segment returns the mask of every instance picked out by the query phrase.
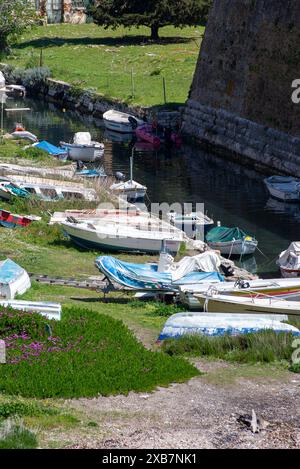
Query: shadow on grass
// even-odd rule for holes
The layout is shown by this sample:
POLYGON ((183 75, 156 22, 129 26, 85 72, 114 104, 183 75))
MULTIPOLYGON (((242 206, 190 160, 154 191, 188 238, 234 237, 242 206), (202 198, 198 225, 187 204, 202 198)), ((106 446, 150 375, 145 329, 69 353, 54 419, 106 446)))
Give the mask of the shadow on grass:
MULTIPOLYGON (((71 300, 86 303, 96 303, 115 304, 127 304, 131 302, 133 300, 130 298, 123 297, 118 298, 102 297, 99 296, 99 298, 86 298, 74 297, 70 297, 71 300)), ((101 294, 100 292, 99 295, 101 294)))
POLYGON ((188 43, 196 39, 193 37, 182 37, 178 36, 170 37, 163 37, 156 41, 152 41, 148 36, 125 36, 113 38, 114 37, 90 37, 85 37, 72 38, 52 37, 54 38, 46 37, 35 39, 15 44, 13 48, 22 49, 28 47, 43 48, 66 45, 64 44, 73 45, 98 46, 109 46, 118 47, 126 45, 152 45, 154 44, 163 45, 184 43, 188 43))

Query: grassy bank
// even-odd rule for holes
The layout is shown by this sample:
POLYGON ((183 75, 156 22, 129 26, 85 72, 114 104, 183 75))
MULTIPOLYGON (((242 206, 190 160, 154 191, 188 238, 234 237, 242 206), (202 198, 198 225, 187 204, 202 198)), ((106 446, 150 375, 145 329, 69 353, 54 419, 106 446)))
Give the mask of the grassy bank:
POLYGON ((167 27, 161 29, 161 40, 157 43, 149 42, 149 29, 144 27, 128 29, 120 27, 115 30, 101 28, 93 24, 83 25, 71 25, 63 24, 40 27, 23 35, 19 42, 13 46, 12 54, 3 60, 15 66, 30 67, 39 65, 41 49, 43 56, 43 64, 51 69, 53 77, 86 88, 93 89, 106 96, 116 98, 132 104, 139 104, 147 106, 164 104, 163 77, 166 81, 167 103, 184 103, 187 97, 195 68, 204 29, 203 27, 178 29, 167 27))
POLYGON ((37 148, 26 148, 30 143, 23 140, 2 139, 4 140, 0 143, 0 163, 11 164, 15 164, 24 166, 28 165, 28 166, 49 167, 62 167, 71 162, 62 162, 56 158, 51 157, 44 151, 37 148))

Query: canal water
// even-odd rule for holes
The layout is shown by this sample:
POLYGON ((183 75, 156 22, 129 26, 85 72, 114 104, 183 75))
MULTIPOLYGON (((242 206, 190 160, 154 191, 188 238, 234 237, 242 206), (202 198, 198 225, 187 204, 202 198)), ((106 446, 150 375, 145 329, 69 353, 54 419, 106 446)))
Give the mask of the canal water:
MULTIPOLYGON (((281 251, 287 248, 291 240, 300 240, 300 204, 284 204, 269 197, 263 183, 264 175, 255 171, 225 160, 201 149, 189 146, 170 152, 153 152, 139 144, 134 162, 134 179, 148 187, 148 194, 151 202, 184 203, 204 203, 205 210, 210 217, 226 226, 237 226, 256 237, 259 242, 260 252, 242 262, 243 267, 264 277, 279 276, 278 268, 275 261, 281 251)), ((62 141, 70 142, 75 132, 82 131, 90 131, 94 140, 105 142, 105 152, 103 164, 108 175, 113 175, 117 170, 129 175, 129 159, 131 152, 129 141, 121 141, 121 136, 106 134, 102 121, 95 121, 87 117, 82 118, 79 114, 61 109, 53 105, 31 99, 20 101, 8 101, 7 106, 31 107, 31 111, 18 115, 6 115, 4 124, 6 131, 11 131, 15 122, 21 120, 27 129, 39 137, 57 145, 62 141)))

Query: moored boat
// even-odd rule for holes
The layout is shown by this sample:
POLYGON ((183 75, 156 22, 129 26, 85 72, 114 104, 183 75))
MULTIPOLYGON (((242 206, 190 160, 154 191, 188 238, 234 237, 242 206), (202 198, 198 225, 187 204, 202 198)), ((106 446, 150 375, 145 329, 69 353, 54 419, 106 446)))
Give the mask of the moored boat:
POLYGON ((171 212, 167 216, 171 223, 178 228, 182 230, 186 233, 189 238, 195 238, 199 235, 203 235, 214 225, 214 221, 205 214, 201 212, 192 212, 188 214, 183 214, 171 212))
POLYGON ((26 271, 16 263, 10 259, 5 260, 0 262, 0 297, 7 299, 14 299, 17 294, 21 295, 27 291, 31 285, 30 279, 26 271))
POLYGON ((257 240, 253 237, 247 234, 238 227, 234 228, 230 228, 221 226, 217 226, 209 231, 206 236, 206 240, 207 244, 212 248, 210 249, 219 250, 222 254, 230 256, 237 255, 239 256, 253 254, 256 249, 258 244, 257 240))
POLYGON ((144 124, 142 120, 132 115, 114 110, 109 110, 103 114, 103 119, 106 129, 111 131, 123 133, 133 133, 137 126, 144 124))
POLYGON ((300 180, 293 177, 287 176, 272 176, 263 180, 271 196, 277 199, 287 202, 296 202, 300 201, 300 180))
POLYGON ((277 261, 277 265, 279 265, 281 272, 282 276, 287 278, 294 277, 300 277, 300 242, 294 242, 290 244, 289 248, 281 253, 277 261))
POLYGON ((60 142, 60 146, 68 153, 68 158, 74 161, 92 162, 102 157, 104 153, 104 144, 98 142, 92 141, 90 132, 77 132, 74 136, 73 143, 60 142))

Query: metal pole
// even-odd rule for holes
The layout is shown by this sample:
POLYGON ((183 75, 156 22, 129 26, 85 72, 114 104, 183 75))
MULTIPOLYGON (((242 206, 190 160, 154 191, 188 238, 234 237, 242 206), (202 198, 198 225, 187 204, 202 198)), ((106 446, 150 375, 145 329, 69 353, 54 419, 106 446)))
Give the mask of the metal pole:
POLYGON ((167 102, 166 91, 166 84, 165 77, 163 77, 163 88, 164 100, 164 104, 168 103, 167 102))
POLYGON ((132 184, 133 178, 133 164, 134 152, 134 148, 132 148, 132 153, 130 159, 130 181, 132 184))
POLYGON ((132 94, 133 99, 135 95, 135 86, 134 82, 133 67, 131 70, 131 82, 132 94))

